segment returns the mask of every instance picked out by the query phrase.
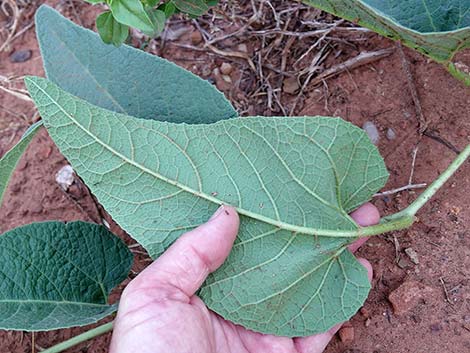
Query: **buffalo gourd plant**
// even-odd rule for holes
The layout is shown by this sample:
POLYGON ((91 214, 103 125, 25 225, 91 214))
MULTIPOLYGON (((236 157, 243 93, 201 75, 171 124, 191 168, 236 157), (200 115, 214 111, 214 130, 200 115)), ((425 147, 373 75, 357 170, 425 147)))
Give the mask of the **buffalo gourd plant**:
POLYGON ((435 61, 445 66, 452 75, 470 85, 470 76, 467 68, 462 70, 452 60, 457 52, 470 47, 470 2, 459 0, 412 0, 406 1, 394 0, 303 0, 303 2, 368 28, 382 35, 397 41, 426 55, 435 61))
MULTIPOLYGON (((357 226, 348 215, 383 186, 389 175, 377 150, 362 130, 338 118, 320 117, 255 117, 239 118, 229 103, 213 86, 171 63, 126 46, 117 48, 103 44, 97 35, 73 24, 48 7, 40 7, 36 19, 38 37, 48 79, 33 77, 24 80, 38 108, 48 133, 85 183, 116 222, 156 258, 180 235, 206 221, 220 204, 235 206, 241 218, 240 231, 230 256, 221 268, 210 276, 198 293, 209 307, 227 319, 256 331, 285 336, 305 336, 324 331, 339 322, 349 319, 362 305, 370 289, 365 270, 346 248, 355 239, 412 226, 416 213, 470 155, 470 145, 452 162, 448 169, 405 210, 383 218, 378 225, 364 228, 357 226)), ((4 234, 10 250, 22 253, 27 245, 35 263, 15 271, 24 278, 22 291, 0 289, 0 302, 9 303, 9 311, 0 311, 0 329, 44 330, 92 323, 115 311, 117 306, 107 304, 107 294, 126 274, 131 259, 121 243, 100 226, 79 222, 62 225, 56 221, 17 228, 4 234), (14 295, 27 297, 29 292, 40 305, 52 303, 39 323, 25 315, 8 316, 24 304, 14 295), (87 282, 78 282, 68 273, 87 274, 87 282), (57 256, 76 271, 63 271, 57 256), (23 274, 28 270, 42 278, 41 286, 31 275, 23 274)), ((17 145, 0 160, 4 186, 28 141, 40 127, 34 125, 17 145)), ((71 345, 111 329, 109 323, 45 352, 57 352, 71 345)), ((7 267, 15 259, 11 256, 2 259, 7 267)))
POLYGON ((171 0, 162 2, 159 0, 84 0, 92 4, 105 4, 109 9, 98 15, 96 19, 96 26, 103 42, 117 46, 125 42, 128 36, 130 27, 136 28, 150 37, 154 37, 163 31, 166 19, 177 13, 181 12, 189 15, 195 17, 202 15, 212 6, 216 5, 219 0, 171 0))

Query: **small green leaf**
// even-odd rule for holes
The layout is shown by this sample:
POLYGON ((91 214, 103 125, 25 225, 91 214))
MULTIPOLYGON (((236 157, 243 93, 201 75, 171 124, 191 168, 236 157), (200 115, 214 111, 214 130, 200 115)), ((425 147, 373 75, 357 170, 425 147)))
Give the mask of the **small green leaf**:
POLYGON ((112 44, 116 46, 120 46, 127 39, 129 31, 129 27, 118 22, 114 18, 110 11, 107 11, 100 14, 96 19, 96 25, 100 36, 103 41, 108 44, 112 44))
POLYGON ((121 23, 138 29, 146 33, 153 33, 154 28, 152 22, 144 8, 142 4, 139 0, 111 0, 109 4, 112 13, 115 20, 121 23))
POLYGON ((154 31, 151 33, 145 33, 151 37, 154 37, 161 33, 164 29, 165 25, 166 17, 164 12, 157 9, 153 9, 149 8, 147 12, 154 26, 154 31))
POLYGON ((398 0, 303 0, 303 2, 359 24, 387 37, 398 40, 407 46, 415 49, 441 63, 447 63, 457 51, 470 47, 470 2, 459 0, 412 0, 408 1, 398 0))
POLYGON ((31 126, 25 133, 22 137, 20 141, 8 151, 5 154, 0 160, 0 207, 1 207, 5 191, 8 185, 10 179, 20 159, 30 142, 38 131, 40 126, 42 126, 42 121, 39 121, 31 126))
POLYGON ((208 123, 237 116, 236 112, 224 95, 208 82, 166 60, 125 45, 115 49, 103 43, 98 35, 73 23, 48 6, 42 5, 36 13, 36 29, 45 70, 48 78, 67 91, 92 103, 107 109, 141 118, 176 122, 199 123, 208 123))
POLYGON ((91 4, 96 4, 103 3, 106 1, 104 0, 84 0, 87 2, 91 4))
POLYGON ((117 305, 107 305, 108 293, 127 277, 133 259, 132 255, 124 243, 102 226, 83 222, 74 222, 66 224, 59 222, 44 222, 31 224, 13 229, 0 236, 0 258, 2 262, 2 269, 0 273, 0 328, 8 330, 42 331, 89 324, 94 323, 116 311, 117 305))
POLYGON ((388 176, 383 160, 363 130, 337 118, 317 117, 275 118, 255 117, 223 120, 213 124, 188 125, 138 119, 94 106, 65 92, 45 79, 28 78, 24 80, 44 120, 50 136, 103 206, 126 231, 148 250, 152 257, 157 257, 181 234, 206 221, 220 204, 236 206, 241 222, 238 237, 229 258, 222 267, 208 278, 200 293, 207 305, 225 318, 257 331, 284 336, 304 336, 325 331, 335 324, 349 319, 362 306, 370 288, 365 269, 345 247, 360 235, 361 230, 347 214, 366 201, 383 186, 388 176))
POLYGON ((161 5, 160 5, 158 9, 164 12, 167 19, 174 15, 175 14, 177 9, 175 5, 170 1, 161 5))
POLYGON ((219 0, 206 0, 206 4, 211 7, 215 6, 219 4, 219 0))
POLYGON ((188 15, 200 16, 207 12, 209 8, 207 4, 202 0, 171 0, 178 9, 185 13, 190 14, 188 15))

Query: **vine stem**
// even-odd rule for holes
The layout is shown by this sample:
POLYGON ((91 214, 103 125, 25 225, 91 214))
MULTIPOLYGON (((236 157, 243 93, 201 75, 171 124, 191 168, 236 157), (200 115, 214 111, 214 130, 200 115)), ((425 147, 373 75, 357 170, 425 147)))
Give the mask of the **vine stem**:
POLYGON ((418 197, 415 201, 411 203, 408 207, 401 211, 395 214, 386 217, 385 216, 383 220, 391 223, 392 221, 408 217, 414 217, 418 210, 426 204, 429 200, 437 191, 456 171, 465 161, 470 155, 470 145, 468 145, 457 157, 440 176, 429 185, 418 197))
POLYGON ((63 351, 76 345, 96 337, 106 333, 112 331, 113 327, 113 322, 110 322, 97 327, 93 329, 71 338, 56 345, 44 350, 40 353, 58 353, 63 351))

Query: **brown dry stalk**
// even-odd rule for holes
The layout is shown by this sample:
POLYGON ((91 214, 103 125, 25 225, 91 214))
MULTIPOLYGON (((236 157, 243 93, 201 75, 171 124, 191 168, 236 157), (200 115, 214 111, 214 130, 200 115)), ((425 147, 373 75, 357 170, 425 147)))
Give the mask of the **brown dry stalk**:
POLYGON ((366 65, 373 62, 388 56, 394 52, 395 48, 389 48, 371 52, 362 52, 357 56, 353 58, 349 59, 342 63, 335 65, 319 74, 319 75, 312 79, 310 83, 311 85, 315 85, 320 83, 324 80, 333 76, 335 76, 345 71, 354 69, 360 66, 366 65))

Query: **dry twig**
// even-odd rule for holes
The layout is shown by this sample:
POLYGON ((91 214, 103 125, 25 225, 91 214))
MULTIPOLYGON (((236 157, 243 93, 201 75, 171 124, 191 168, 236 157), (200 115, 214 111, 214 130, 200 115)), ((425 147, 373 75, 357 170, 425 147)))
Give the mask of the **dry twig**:
POLYGON ((409 62, 403 50, 403 48, 400 42, 397 42, 398 53, 399 53, 401 60, 403 69, 405 72, 408 84, 409 89, 412 97, 419 125, 419 131, 421 135, 426 131, 428 123, 423 113, 420 101, 411 71, 409 62))

